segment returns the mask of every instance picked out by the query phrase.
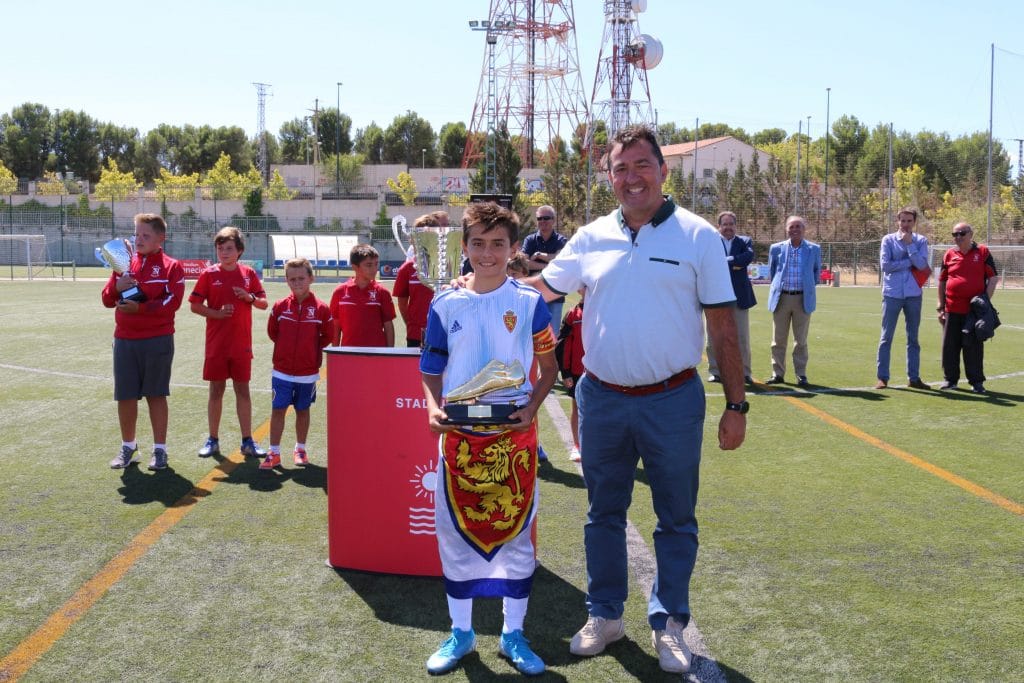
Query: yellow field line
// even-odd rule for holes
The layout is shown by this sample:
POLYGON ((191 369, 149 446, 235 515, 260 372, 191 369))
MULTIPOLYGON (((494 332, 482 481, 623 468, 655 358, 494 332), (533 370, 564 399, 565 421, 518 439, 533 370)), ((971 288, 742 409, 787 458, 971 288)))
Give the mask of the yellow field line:
MULTIPOLYGON (((48 618, 44 624, 26 638, 0 662, 0 681, 8 683, 19 679, 105 594, 110 587, 119 581, 162 535, 189 513, 200 499, 210 494, 220 481, 243 461, 240 451, 236 451, 216 466, 186 494, 170 506, 129 542, 127 546, 112 559, 79 589, 69 600, 48 618)), ((254 440, 261 441, 269 432, 269 420, 254 431, 254 440)))
POLYGON ((795 397, 783 396, 783 399, 829 424, 885 452, 971 493, 1012 513, 1024 516, 1024 506, 995 493, 962 477, 889 444, 795 397))

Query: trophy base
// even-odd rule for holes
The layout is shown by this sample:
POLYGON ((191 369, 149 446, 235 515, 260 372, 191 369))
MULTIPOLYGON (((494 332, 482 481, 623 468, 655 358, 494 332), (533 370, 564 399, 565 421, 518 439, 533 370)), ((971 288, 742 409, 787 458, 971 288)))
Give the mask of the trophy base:
POLYGON ((145 294, 137 287, 131 287, 121 293, 120 300, 124 301, 128 300, 138 302, 140 303, 146 300, 145 294))
POLYGON ((444 410, 448 417, 442 424, 471 426, 482 425, 498 425, 511 424, 517 421, 509 419, 509 415, 517 411, 520 407, 513 404, 445 404, 444 410))

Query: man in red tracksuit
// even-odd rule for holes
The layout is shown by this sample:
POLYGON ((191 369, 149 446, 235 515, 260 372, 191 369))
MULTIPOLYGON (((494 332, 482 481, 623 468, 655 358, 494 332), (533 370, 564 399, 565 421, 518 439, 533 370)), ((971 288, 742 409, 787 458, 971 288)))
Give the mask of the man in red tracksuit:
POLYGON ((145 398, 148 406, 154 441, 149 470, 161 470, 167 467, 166 441, 168 424, 168 397, 174 350, 174 317, 184 298, 184 272, 182 266, 162 250, 166 235, 166 223, 160 215, 144 213, 135 216, 135 250, 127 270, 122 274, 112 273, 100 296, 105 307, 115 309, 115 326, 113 346, 114 376, 114 396, 117 406, 122 445, 117 455, 110 463, 112 469, 125 469, 137 460, 136 429, 139 399, 145 398), (141 294, 132 298, 121 298, 122 293, 130 292, 136 287, 141 294))

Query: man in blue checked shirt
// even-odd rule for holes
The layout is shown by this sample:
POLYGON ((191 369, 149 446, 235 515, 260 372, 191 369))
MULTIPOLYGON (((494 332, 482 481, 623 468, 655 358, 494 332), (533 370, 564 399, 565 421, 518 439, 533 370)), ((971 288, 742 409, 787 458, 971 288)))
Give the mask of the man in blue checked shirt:
POLYGON ((903 312, 907 341, 907 364, 908 386, 926 390, 930 387, 920 379, 920 348, 918 337, 922 306, 922 291, 913 271, 924 271, 928 269, 928 242, 925 237, 915 232, 917 211, 911 208, 904 208, 897 214, 897 230, 883 237, 880 249, 880 264, 883 275, 882 290, 883 301, 881 334, 877 354, 877 382, 875 389, 887 388, 890 377, 890 352, 899 314, 903 312))

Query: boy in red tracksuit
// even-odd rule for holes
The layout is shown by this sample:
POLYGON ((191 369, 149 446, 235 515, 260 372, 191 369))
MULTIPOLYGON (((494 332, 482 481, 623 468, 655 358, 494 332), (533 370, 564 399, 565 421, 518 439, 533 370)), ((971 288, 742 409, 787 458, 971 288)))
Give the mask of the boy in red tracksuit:
POLYGON ((316 397, 316 386, 322 361, 322 349, 330 344, 334 330, 330 312, 327 306, 309 290, 314 279, 312 266, 306 258, 288 260, 285 266, 285 275, 291 294, 273 305, 268 320, 267 334, 274 343, 272 381, 273 390, 269 453, 259 467, 262 471, 281 466, 280 441, 283 433, 285 417, 289 405, 294 406, 296 417, 296 443, 293 456, 295 465, 304 466, 309 463, 305 445, 310 423, 310 407, 316 397))
POLYGON ((581 288, 579 303, 567 313, 562 322, 555 352, 563 384, 572 398, 571 426, 574 444, 569 458, 576 463, 581 459, 579 447, 579 419, 575 393, 575 388, 580 378, 585 372, 583 361, 584 352, 582 336, 582 324, 585 290, 581 288))
POLYGON ((121 447, 109 466, 114 469, 124 469, 137 462, 138 450, 136 432, 139 400, 146 398, 154 440, 152 458, 148 466, 151 471, 167 469, 168 400, 174 349, 175 314, 184 299, 184 272, 181 264, 163 251, 167 228, 164 219, 158 214, 143 213, 135 216, 135 252, 124 274, 113 273, 102 290, 101 299, 105 307, 115 309, 114 317, 115 325, 113 346, 114 392, 122 441, 121 447), (122 299, 122 294, 130 294, 137 289, 142 293, 122 299))

